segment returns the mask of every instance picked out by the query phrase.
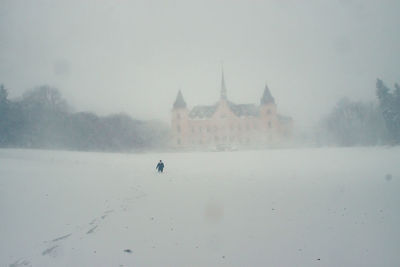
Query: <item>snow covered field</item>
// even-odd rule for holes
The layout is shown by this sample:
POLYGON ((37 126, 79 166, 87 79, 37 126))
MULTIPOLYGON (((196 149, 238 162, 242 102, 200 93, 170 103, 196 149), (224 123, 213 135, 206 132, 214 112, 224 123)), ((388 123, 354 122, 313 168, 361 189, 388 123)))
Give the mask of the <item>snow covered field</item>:
POLYGON ((19 150, 0 150, 0 266, 400 266, 400 148, 337 148, 195 153, 117 154, 19 150), (161 158, 166 164, 165 174, 160 175, 155 172, 155 166, 161 158))

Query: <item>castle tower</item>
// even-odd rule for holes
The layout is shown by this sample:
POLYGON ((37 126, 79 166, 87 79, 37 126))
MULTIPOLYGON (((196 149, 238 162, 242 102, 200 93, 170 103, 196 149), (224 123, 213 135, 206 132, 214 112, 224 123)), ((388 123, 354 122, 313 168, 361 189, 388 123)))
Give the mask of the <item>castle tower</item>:
POLYGON ((276 116, 276 106, 275 101, 267 85, 265 85, 265 88, 262 96, 260 100, 260 111, 262 116, 266 115, 271 116, 276 116))
POLYGON ((173 105, 173 108, 176 109, 180 109, 184 108, 183 109, 187 107, 186 102, 184 100, 181 90, 179 90, 175 101, 173 105))
POLYGON ((277 116, 277 111, 275 101, 268 87, 268 85, 265 85, 264 91, 262 96, 260 100, 260 115, 262 123, 262 127, 266 133, 265 138, 268 138, 264 141, 267 143, 273 141, 275 133, 278 131, 279 124, 277 116))
POLYGON ((186 142, 186 138, 187 134, 186 132, 188 128, 188 111, 187 106, 182 94, 181 90, 179 90, 175 101, 173 105, 171 122, 173 137, 174 135, 174 140, 172 140, 172 143, 176 146, 181 146, 185 144, 186 142))
POLYGON ((221 84, 221 88, 220 99, 223 100, 227 100, 227 91, 225 83, 224 74, 223 65, 222 67, 222 71, 221 84))

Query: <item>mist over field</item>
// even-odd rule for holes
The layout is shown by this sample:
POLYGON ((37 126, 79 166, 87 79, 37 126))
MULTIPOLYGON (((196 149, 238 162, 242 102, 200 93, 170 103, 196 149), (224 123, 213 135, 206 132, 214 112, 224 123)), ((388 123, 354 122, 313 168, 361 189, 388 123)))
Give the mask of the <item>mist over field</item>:
POLYGON ((400 266, 399 158, 400 128, 400 69, 399 0, 331 0, 311 1, 277 0, 250 1, 212 0, 197 1, 125 0, 40 0, 36 1, 0 0, 0 215, 0 266, 381 266, 400 266))
POLYGON ((400 152, 398 148, 328 148, 222 152, 118 154, 28 150, 0 150, 0 211, 2 215, 0 231, 0 266, 397 266, 400 262, 398 251, 400 236, 398 226, 400 222, 399 204, 400 172, 398 161, 400 152), (157 174, 154 167, 160 158, 165 162, 164 174, 157 174))

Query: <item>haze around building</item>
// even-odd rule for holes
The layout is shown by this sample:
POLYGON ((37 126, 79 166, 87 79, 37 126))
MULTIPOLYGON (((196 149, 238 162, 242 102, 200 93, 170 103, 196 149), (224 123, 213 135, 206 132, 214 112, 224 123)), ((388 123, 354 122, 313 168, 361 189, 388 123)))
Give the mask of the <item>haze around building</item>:
POLYGON ((267 82, 283 114, 291 114, 296 124, 306 128, 316 123, 322 115, 327 113, 342 96, 371 102, 375 97, 375 80, 379 77, 391 85, 398 80, 400 55, 397 51, 400 44, 398 13, 400 3, 394 0, 374 1, 349 0, 325 1, 170 1, 48 1, 42 0, 33 2, 4 0, 0 2, 0 80, 8 88, 10 97, 17 97, 27 89, 46 84, 58 88, 69 102, 79 111, 89 110, 103 114, 124 112, 138 119, 161 119, 168 122, 170 118, 170 110, 179 89, 183 92, 186 101, 193 106, 212 103, 219 95, 221 61, 224 62, 226 84, 231 100, 237 103, 257 103, 264 87, 267 82))

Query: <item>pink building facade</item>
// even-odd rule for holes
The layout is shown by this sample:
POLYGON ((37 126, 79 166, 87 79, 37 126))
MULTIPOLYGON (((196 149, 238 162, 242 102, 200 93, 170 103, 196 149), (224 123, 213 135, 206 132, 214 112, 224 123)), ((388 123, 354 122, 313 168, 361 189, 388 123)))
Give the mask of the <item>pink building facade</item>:
POLYGON ((179 149, 223 149, 261 147, 270 147, 279 146, 289 142, 292 132, 292 119, 281 115, 277 113, 277 107, 268 87, 266 86, 262 95, 259 105, 251 104, 236 104, 228 100, 226 87, 223 74, 222 73, 221 90, 221 95, 219 101, 213 105, 201 105, 188 109, 181 91, 179 91, 173 106, 171 117, 172 146, 179 149))

